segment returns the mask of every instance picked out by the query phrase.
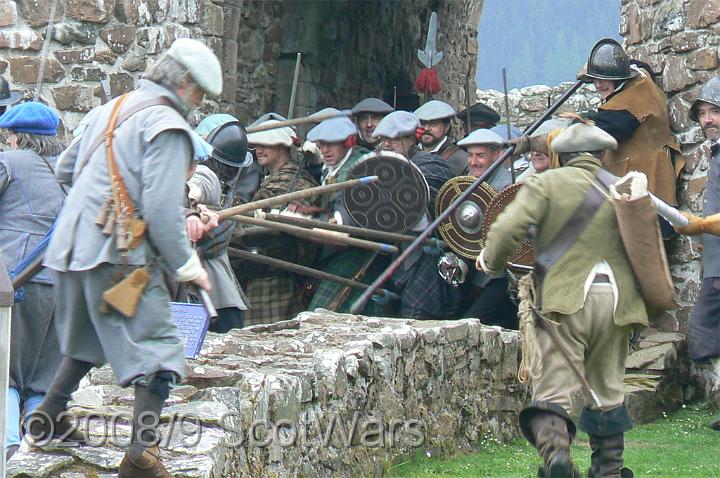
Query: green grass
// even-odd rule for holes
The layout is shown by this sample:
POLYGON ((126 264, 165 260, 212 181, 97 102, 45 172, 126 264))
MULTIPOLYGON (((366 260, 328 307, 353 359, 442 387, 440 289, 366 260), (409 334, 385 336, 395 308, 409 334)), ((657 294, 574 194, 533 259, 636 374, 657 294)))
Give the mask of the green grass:
MULTIPOLYGON (((691 478, 720 478, 720 433, 709 428, 707 424, 713 415, 711 411, 696 407, 687 407, 653 423, 637 426, 626 434, 625 464, 633 470, 636 477, 691 478)), ((534 478, 541 461, 533 448, 523 439, 504 444, 493 441, 483 444, 481 453, 454 457, 448 459, 432 458, 420 454, 389 468, 388 476, 398 478, 481 477, 534 478)), ((579 432, 572 451, 573 458, 584 473, 588 470, 590 459, 590 450, 585 433, 579 432)))

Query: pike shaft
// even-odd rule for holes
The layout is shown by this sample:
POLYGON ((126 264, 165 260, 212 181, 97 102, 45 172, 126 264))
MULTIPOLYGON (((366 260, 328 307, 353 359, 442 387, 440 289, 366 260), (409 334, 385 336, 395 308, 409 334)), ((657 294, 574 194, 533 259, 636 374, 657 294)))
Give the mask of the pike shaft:
MULTIPOLYGON (((460 195, 421 233, 413 243, 409 245, 353 304, 350 310, 352 314, 358 314, 363 308, 375 290, 387 281, 410 255, 428 239, 434 230, 454 212, 457 207, 470 197, 473 192, 513 153, 515 147, 511 146, 482 174, 460 195)), ((579 79, 573 86, 554 103, 551 107, 523 132, 523 136, 531 134, 559 108, 583 83, 579 79)))
POLYGON ((392 245, 353 238, 335 234, 330 232, 324 232, 286 224, 245 216, 237 216, 232 219, 237 222, 275 229, 300 238, 324 244, 331 244, 356 247, 379 252, 393 254, 398 252, 398 248, 392 245))
MULTIPOLYGON (((265 219, 272 221, 306 227, 312 227, 351 234, 355 236, 382 241, 395 242, 410 243, 414 241, 416 237, 411 235, 400 234, 346 225, 333 224, 325 222, 301 217, 269 213, 264 215, 265 219)), ((425 245, 443 247, 444 243, 436 239, 432 238, 426 241, 425 245)))
POLYGON ((355 179, 329 185, 319 186, 276 196, 274 197, 252 202, 218 211, 220 221, 226 219, 232 216, 238 215, 256 210, 275 206, 293 201, 307 198, 320 193, 324 193, 347 189, 351 188, 357 185, 370 183, 379 180, 379 176, 369 176, 361 178, 355 179))
MULTIPOLYGON (((366 284, 305 266, 300 265, 274 258, 232 248, 228 248, 228 253, 230 256, 274 267, 296 273, 302 275, 312 277, 323 280, 327 280, 358 289, 366 289, 370 286, 366 284)), ((379 289, 380 295, 388 295, 395 300, 397 295, 383 289, 379 289)))

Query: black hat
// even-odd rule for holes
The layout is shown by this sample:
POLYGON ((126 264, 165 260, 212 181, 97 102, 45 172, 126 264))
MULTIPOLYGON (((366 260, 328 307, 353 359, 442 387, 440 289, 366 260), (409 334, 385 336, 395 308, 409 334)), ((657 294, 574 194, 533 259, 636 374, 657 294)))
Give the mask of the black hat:
POLYGON ((500 117, 499 113, 484 103, 479 102, 457 113, 457 118, 466 123, 467 119, 468 111, 469 110, 471 122, 476 121, 485 121, 494 125, 500 121, 500 117))
POLYGON ((211 155, 212 158, 226 165, 236 167, 240 167, 245 166, 248 143, 246 129, 237 121, 231 121, 217 127, 208 134, 207 141, 213 148, 211 155))
POLYGON ((9 85, 7 81, 4 77, 0 76, 0 106, 12 105, 20 101, 22 97, 21 93, 14 91, 10 91, 9 85))

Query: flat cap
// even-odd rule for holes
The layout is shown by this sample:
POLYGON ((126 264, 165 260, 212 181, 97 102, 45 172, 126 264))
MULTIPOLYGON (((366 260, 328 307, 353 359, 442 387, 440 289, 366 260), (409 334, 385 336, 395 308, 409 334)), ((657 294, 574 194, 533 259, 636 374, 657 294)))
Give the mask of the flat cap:
POLYGON ((167 50, 166 54, 174 59, 187 68, 191 76, 201 89, 210 95, 217 96, 221 94, 223 85, 222 72, 220 62, 211 49, 200 41, 188 38, 178 38, 172 43, 171 47, 167 50))
POLYGON ((557 129, 565 128, 570 125, 570 121, 568 120, 556 118, 552 118, 544 122, 533 132, 531 136, 538 136, 545 135, 554 130, 557 129))
POLYGON ((447 103, 437 100, 432 100, 427 102, 414 111, 414 114, 422 121, 428 121, 439 120, 454 117, 456 113, 455 109, 447 103))
POLYGON ((346 116, 338 116, 338 117, 327 119, 323 121, 310 130, 307 135, 307 140, 314 142, 320 141, 327 142, 340 142, 344 141, 351 136, 357 134, 357 126, 346 116))
POLYGON ((377 98, 371 97, 369 98, 365 98, 354 106, 351 111, 353 115, 365 113, 388 114, 394 111, 394 108, 385 102, 377 98))
POLYGON ((462 121, 467 121, 467 113, 469 109, 471 121, 485 121, 494 124, 501 120, 499 113, 484 103, 479 102, 457 113, 457 117, 462 121))
POLYGON ((379 123, 373 133, 373 137, 397 138, 415 134, 418 127, 420 127, 420 120, 416 115, 407 111, 395 111, 384 117, 379 123))
MULTIPOLYGON (((295 133, 289 126, 257 132, 247 134, 248 143, 252 145, 272 146, 277 145, 282 145, 288 147, 293 146, 293 138, 295 137, 295 133)), ((280 123, 278 120, 268 120, 255 126, 280 123)))
POLYGON ((41 102, 28 101, 15 106, 0 116, 0 129, 7 129, 14 132, 51 136, 56 134, 59 123, 59 116, 50 108, 41 102))
POLYGON ((606 150, 615 150, 618 146, 617 141, 608 133, 596 126, 582 123, 577 123, 568 127, 553 140, 551 144, 552 152, 559 153, 584 152, 606 150))
POLYGON ((504 138, 498 134, 488 129, 482 128, 472 131, 469 135, 457 142, 457 146, 463 146, 489 144, 500 146, 505 142, 504 138))

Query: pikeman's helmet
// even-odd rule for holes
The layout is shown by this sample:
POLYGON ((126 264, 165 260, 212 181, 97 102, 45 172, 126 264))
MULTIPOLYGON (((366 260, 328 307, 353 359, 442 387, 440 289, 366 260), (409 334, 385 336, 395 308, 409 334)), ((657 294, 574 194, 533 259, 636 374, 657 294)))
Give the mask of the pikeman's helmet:
POLYGON ((697 122, 698 120, 698 110, 700 103, 705 102, 720 107, 720 78, 716 77, 711 77, 702 87, 697 98, 693 103, 690 109, 689 115, 691 119, 697 122))
POLYGON ((207 142, 214 147, 210 157, 223 164, 234 167, 242 167, 247 166, 247 154, 248 142, 246 130, 238 121, 231 121, 217 127, 208 134, 207 138, 207 142))
POLYGON ((640 73, 631 67, 629 57, 620 44, 614 39, 607 38, 601 40, 596 43, 591 51, 587 64, 587 72, 582 76, 582 80, 589 83, 594 79, 609 80, 626 80, 636 76, 640 73))

